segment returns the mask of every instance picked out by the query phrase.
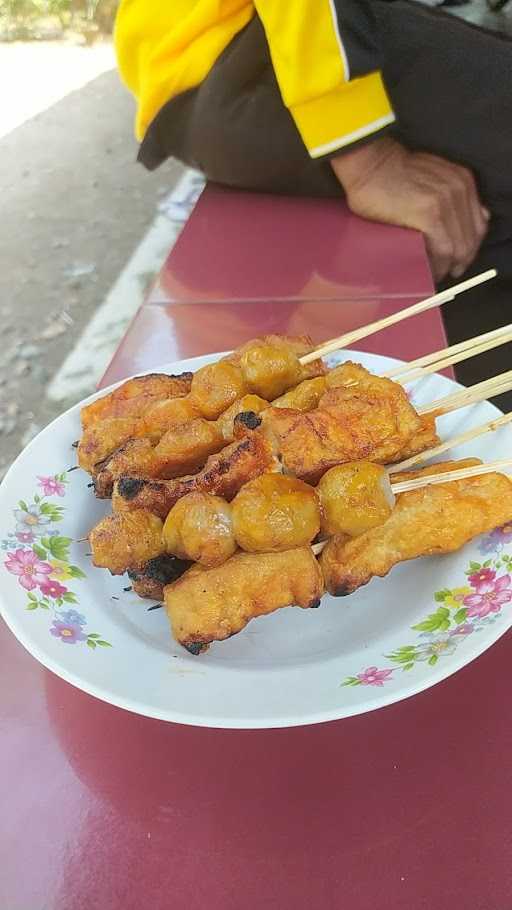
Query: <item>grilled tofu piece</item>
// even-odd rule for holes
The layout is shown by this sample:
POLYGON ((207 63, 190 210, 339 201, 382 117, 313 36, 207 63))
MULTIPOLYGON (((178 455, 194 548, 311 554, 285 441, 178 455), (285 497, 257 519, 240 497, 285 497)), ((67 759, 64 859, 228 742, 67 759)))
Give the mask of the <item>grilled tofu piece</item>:
POLYGON ((157 515, 164 520, 176 502, 182 497, 194 491, 212 493, 231 501, 245 483, 265 472, 275 470, 277 465, 271 445, 265 436, 257 430, 249 433, 245 437, 226 446, 217 454, 208 459, 204 468, 196 474, 165 481, 157 481, 137 477, 123 476, 115 484, 112 501, 114 511, 118 512, 135 509, 144 509, 157 515))
POLYGON ((323 578, 318 564, 309 546, 283 552, 264 554, 238 553, 218 567, 207 569, 195 566, 174 583, 166 587, 164 593, 166 610, 175 639, 194 655, 205 650, 211 642, 223 640, 241 631, 252 618, 271 613, 281 608, 294 605, 304 608, 318 607, 323 593, 323 578))
POLYGON ((429 414, 420 415, 420 428, 405 444, 403 448, 387 463, 401 462, 408 458, 425 451, 438 445, 441 441, 437 433, 435 415, 429 414))
POLYGON ((126 417, 136 418, 143 416, 149 405, 157 401, 185 397, 190 391, 193 374, 188 371, 179 375, 171 375, 154 373, 133 378, 124 383, 110 393, 85 406, 81 410, 81 421, 84 428, 107 418, 126 417))
POLYGON ((171 479, 199 470, 205 463, 209 456, 221 450, 225 444, 222 434, 215 422, 198 418, 189 422, 175 426, 165 434, 155 446, 149 437, 131 439, 118 449, 100 468, 94 478, 96 495, 100 498, 108 498, 112 492, 114 482, 124 476, 135 476, 158 479, 171 479))
POLYGON ((317 409, 304 413, 292 409, 270 408, 262 413, 263 425, 272 438, 285 468, 299 478, 315 484, 329 468, 345 462, 363 460, 385 463, 396 457, 421 428, 421 421, 402 387, 391 380, 374 376, 357 364, 347 363, 326 375, 328 390, 322 397, 317 409))
POLYGON ((151 560, 161 555, 165 550, 162 535, 163 523, 156 515, 139 509, 105 517, 94 527, 89 536, 93 564, 98 567, 109 569, 112 575, 121 575, 128 570, 142 568, 151 560))

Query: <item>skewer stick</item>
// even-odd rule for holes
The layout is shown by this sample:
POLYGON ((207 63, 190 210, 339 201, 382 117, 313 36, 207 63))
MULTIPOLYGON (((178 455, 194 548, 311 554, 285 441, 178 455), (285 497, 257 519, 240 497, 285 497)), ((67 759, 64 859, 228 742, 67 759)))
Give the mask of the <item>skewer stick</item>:
POLYGON ((302 357, 300 361, 303 365, 349 345, 359 340, 400 322, 405 319, 451 301, 458 295, 478 285, 495 277, 497 273, 495 269, 490 269, 439 293, 423 300, 394 314, 335 338, 319 346, 312 352, 302 357))
POLYGON ((512 341, 512 326, 507 333, 504 333, 488 341, 456 353, 449 354, 444 358, 436 361, 424 367, 418 367, 399 377, 398 381, 403 384, 411 382, 424 377, 432 373, 440 371, 445 368, 459 363, 512 341))
POLYGON ((512 323, 502 327, 482 334, 450 346, 422 356, 408 363, 405 363, 384 373, 383 376, 387 378, 394 378, 401 377, 416 368, 425 367, 435 362, 445 359, 445 357, 464 351, 469 350, 495 338, 507 335, 512 331, 512 323))
POLYGON ((394 465, 389 466, 388 471, 390 475, 406 470, 431 458, 436 457, 457 446, 462 445, 489 432, 493 432, 505 425, 512 422, 512 412, 504 415, 449 439, 435 447, 428 449, 394 465))
POLYGON ((321 553, 328 541, 324 540, 312 545, 313 546, 311 548, 315 556, 321 553))
POLYGON ((449 413, 454 410, 471 405, 510 390, 512 386, 512 369, 499 375, 444 397, 435 401, 427 406, 418 409, 418 415, 433 414, 437 416, 449 413))
MULTIPOLYGON (((446 483, 497 472, 503 472, 505 469, 512 470, 512 459, 506 459, 490 463, 478 465, 472 467, 435 474, 393 484, 391 487, 393 493, 398 494, 424 488, 428 486, 446 483)), ((312 545, 313 555, 319 555, 329 541, 325 540, 312 545)))
POLYGON ((417 478, 412 480, 396 483, 392 485, 392 489, 395 494, 415 490, 427 486, 455 481, 495 472, 501 472, 505 470, 512 470, 512 459, 511 458, 475 466, 417 478))

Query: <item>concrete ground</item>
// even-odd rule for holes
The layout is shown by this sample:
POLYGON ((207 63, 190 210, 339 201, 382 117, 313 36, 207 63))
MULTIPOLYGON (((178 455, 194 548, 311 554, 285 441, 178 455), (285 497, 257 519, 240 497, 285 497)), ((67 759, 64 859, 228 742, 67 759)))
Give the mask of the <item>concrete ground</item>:
MULTIPOLYGON (((112 48, 108 42, 88 48, 65 42, 0 44, 0 79, 3 87, 0 117, 0 477, 27 441, 54 416, 92 390, 117 344, 130 317, 180 229, 176 208, 186 211, 197 187, 174 190, 184 173, 180 165, 169 163, 150 175, 134 162, 137 148, 132 131, 134 103, 117 76, 112 48), (174 191, 182 200, 177 207, 168 196, 174 191)), ((485 0, 476 0, 452 11, 472 22, 512 34, 512 3, 499 14, 490 13, 485 0)), ((504 304, 497 302, 497 320, 504 304)))
POLYGON ((120 85, 110 45, 99 45, 92 48, 53 43, 0 45, 0 75, 9 103, 0 107, 0 185, 1 211, 0 234, 0 475, 31 436, 69 403, 47 399, 46 387, 94 314, 154 219, 159 202, 166 197, 182 173, 181 166, 171 162, 152 175, 135 163, 137 146, 132 131, 134 104, 127 91, 120 85))

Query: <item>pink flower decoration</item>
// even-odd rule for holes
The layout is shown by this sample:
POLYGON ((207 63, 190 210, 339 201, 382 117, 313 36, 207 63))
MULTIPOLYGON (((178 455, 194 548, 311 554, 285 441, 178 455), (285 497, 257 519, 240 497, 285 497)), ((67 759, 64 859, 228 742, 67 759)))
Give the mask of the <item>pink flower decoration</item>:
POLYGON ((36 539, 31 531, 26 532, 17 532, 15 535, 18 541, 25 543, 31 543, 36 539))
POLYGON ((493 582, 496 576, 496 572, 489 568, 484 568, 473 574, 468 577, 468 579, 472 587, 479 591, 481 587, 493 582))
POLYGON ((393 673, 393 669, 380 670, 376 667, 369 667, 364 672, 357 674, 357 678, 362 685, 382 686, 389 676, 393 673))
POLYGON ((493 612, 499 612, 502 606, 512 600, 512 592, 510 588, 511 579, 510 575, 506 574, 498 579, 480 583, 475 594, 467 595, 464 599, 464 605, 469 608, 466 616, 482 618, 493 612))
POLYGON ((68 589, 57 581, 49 578, 45 578, 44 582, 40 583, 40 590, 45 595, 52 598, 57 598, 61 597, 66 593, 68 589))
POLYGON ((49 564, 38 559, 32 550, 17 549, 14 553, 10 553, 4 564, 7 570, 12 574, 17 575, 21 586, 30 591, 46 581, 48 575, 52 572, 52 568, 49 564))
POLYGON ((474 626, 470 623, 465 623, 456 627, 456 628, 449 632, 450 637, 460 636, 464 636, 474 633, 474 626))
POLYGON ((43 476, 38 476, 39 486, 42 490, 45 496, 57 495, 61 497, 65 496, 65 485, 59 481, 57 481, 55 477, 43 476))
POLYGON ((87 640, 87 635, 84 634, 80 624, 75 622, 65 622, 61 620, 54 620, 50 629, 50 634, 55 637, 60 638, 63 643, 74 644, 78 641, 83 641, 87 640))

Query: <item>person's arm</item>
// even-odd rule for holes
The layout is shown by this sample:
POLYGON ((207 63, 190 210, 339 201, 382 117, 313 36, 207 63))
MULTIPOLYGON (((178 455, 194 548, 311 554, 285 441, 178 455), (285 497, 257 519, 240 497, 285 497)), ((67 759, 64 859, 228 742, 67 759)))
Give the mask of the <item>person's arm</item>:
POLYGON ((348 204, 353 212, 369 219, 416 229, 423 232, 435 279, 440 280, 449 274, 456 278, 460 277, 472 262, 487 231, 490 214, 480 201, 474 177, 469 169, 432 154, 411 151, 388 136, 332 158, 331 165, 345 191, 348 204))
POLYGON ((370 3, 363 0, 253 0, 263 23, 283 101, 290 111, 306 147, 313 158, 330 157, 333 170, 344 189, 350 209, 366 218, 417 229, 423 232, 435 277, 438 281, 447 275, 460 276, 471 263, 487 231, 489 212, 481 205, 474 177, 468 169, 431 154, 412 152, 386 134, 396 119, 380 74, 381 58, 378 31, 370 3))
POLYGON ((396 120, 379 71, 380 59, 377 30, 370 2, 363 0, 254 0, 256 9, 263 23, 274 68, 284 103, 290 111, 310 155, 314 158, 329 156, 346 147, 383 133, 396 120))

